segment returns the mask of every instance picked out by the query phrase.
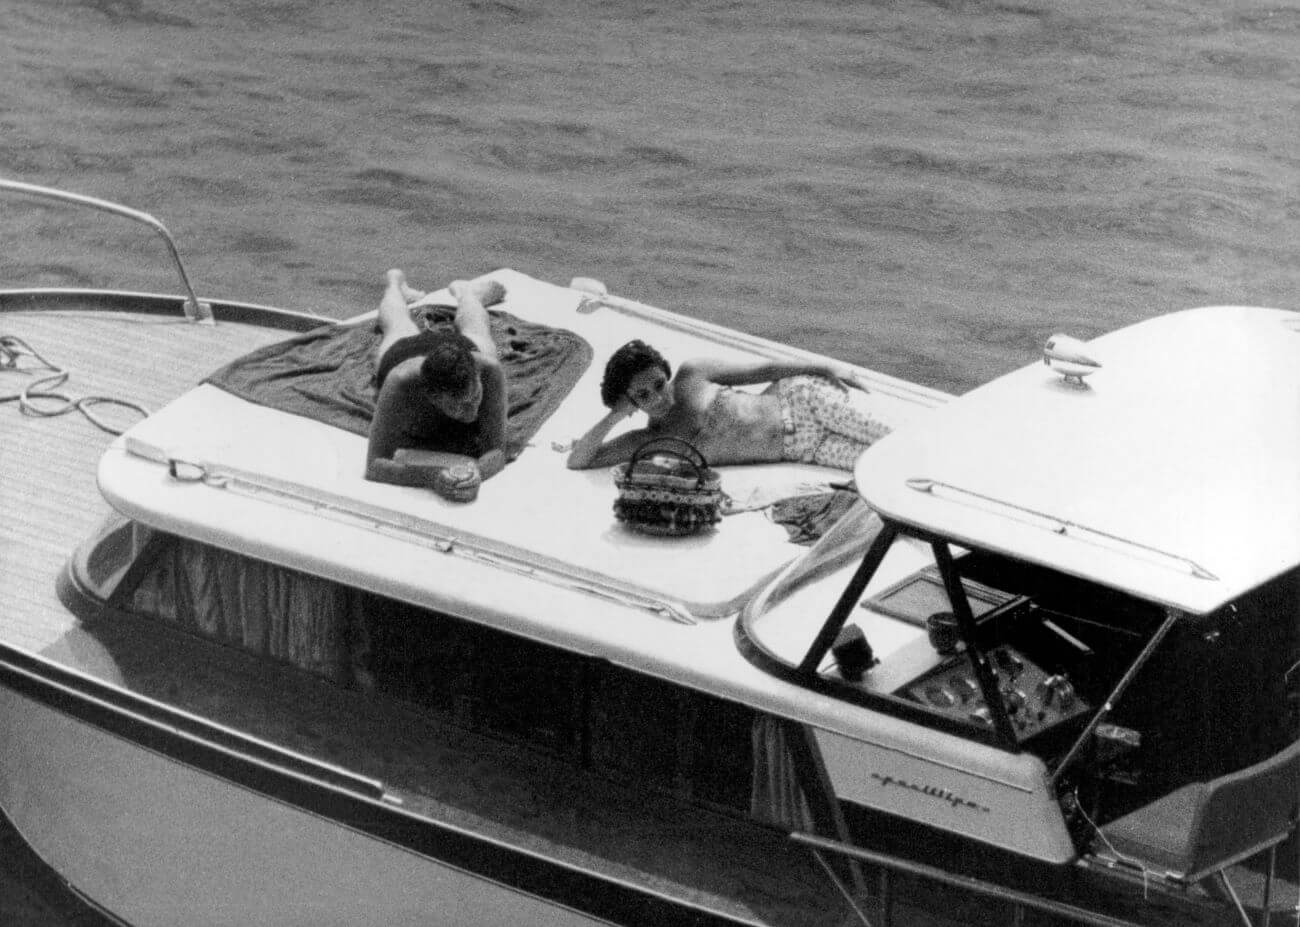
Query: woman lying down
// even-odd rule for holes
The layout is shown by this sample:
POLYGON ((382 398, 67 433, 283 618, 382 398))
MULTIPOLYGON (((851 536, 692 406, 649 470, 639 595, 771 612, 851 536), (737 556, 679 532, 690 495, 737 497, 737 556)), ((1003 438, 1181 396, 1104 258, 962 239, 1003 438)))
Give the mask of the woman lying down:
POLYGON ((641 444, 653 437, 675 437, 692 443, 711 465, 799 461, 850 471, 863 451, 891 429, 867 413, 858 400, 867 390, 854 371, 825 362, 763 361, 745 364, 705 358, 684 361, 674 378, 669 362, 652 347, 636 339, 616 351, 608 361, 601 387, 602 401, 611 411, 574 443, 566 464, 572 469, 603 467, 626 461, 641 444), (604 440, 617 423, 639 412, 647 415, 647 426, 604 440), (732 388, 769 381, 770 385, 760 393, 732 388))

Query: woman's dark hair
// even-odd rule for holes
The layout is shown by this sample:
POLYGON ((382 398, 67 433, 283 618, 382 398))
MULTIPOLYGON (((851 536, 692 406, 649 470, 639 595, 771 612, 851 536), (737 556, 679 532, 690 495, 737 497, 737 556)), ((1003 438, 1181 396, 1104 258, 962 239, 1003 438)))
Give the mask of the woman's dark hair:
POLYGON ((656 367, 662 370, 666 378, 671 378, 671 367, 667 360, 654 348, 639 340, 633 340, 619 348, 608 360, 601 385, 601 399, 605 406, 612 409, 626 393, 633 377, 647 369, 656 367))
POLYGON ((474 344, 457 330, 436 331, 429 341, 429 349, 420 367, 421 378, 427 388, 451 395, 463 395, 479 371, 472 355, 474 344))

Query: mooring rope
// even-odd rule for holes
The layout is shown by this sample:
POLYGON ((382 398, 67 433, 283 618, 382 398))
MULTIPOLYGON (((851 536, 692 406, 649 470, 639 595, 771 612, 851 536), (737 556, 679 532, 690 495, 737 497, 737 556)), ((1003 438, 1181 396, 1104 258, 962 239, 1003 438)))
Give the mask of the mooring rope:
POLYGON ((0 403, 17 402, 21 414, 38 417, 56 417, 75 410, 79 412, 98 428, 112 435, 120 435, 123 431, 104 421, 91 409, 100 405, 114 405, 130 409, 145 417, 150 414, 147 408, 129 400, 108 396, 96 395, 74 398, 57 390, 67 382, 71 375, 69 371, 50 362, 21 338, 11 335, 0 335, 0 369, 24 370, 43 369, 50 372, 32 380, 17 393, 0 396, 0 403), (40 366, 36 368, 19 366, 19 359, 25 356, 35 359, 40 366))

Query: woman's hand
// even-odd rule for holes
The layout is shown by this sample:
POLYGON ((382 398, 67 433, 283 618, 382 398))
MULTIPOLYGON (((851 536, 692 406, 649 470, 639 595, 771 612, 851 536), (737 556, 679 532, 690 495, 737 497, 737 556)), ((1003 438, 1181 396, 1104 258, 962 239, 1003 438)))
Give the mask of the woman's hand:
POLYGON ((630 417, 638 411, 636 404, 625 394, 619 398, 612 410, 620 419, 630 417))
POLYGON ((851 368, 838 365, 828 365, 822 376, 843 387, 857 389, 865 393, 870 392, 863 377, 851 368))
POLYGON ((585 469, 596 466, 606 466, 626 459, 632 448, 623 451, 629 445, 644 440, 645 429, 637 429, 621 434, 609 442, 604 441, 608 434, 624 420, 639 410, 634 402, 625 395, 618 400, 601 419, 571 445, 566 465, 570 469, 585 469))
POLYGON ((855 371, 850 370, 842 379, 847 386, 857 389, 865 393, 871 392, 867 385, 865 378, 855 371))

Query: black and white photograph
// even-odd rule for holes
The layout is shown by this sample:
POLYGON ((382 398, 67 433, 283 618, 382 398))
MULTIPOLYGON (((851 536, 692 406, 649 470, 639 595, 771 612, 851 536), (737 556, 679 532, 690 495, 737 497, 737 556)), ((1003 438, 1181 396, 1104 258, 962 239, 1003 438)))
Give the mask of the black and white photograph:
POLYGON ((1300 6, 1285 0, 698 0, 3 0, 0 20, 0 922, 11 927, 970 927, 1300 927, 1300 6))

